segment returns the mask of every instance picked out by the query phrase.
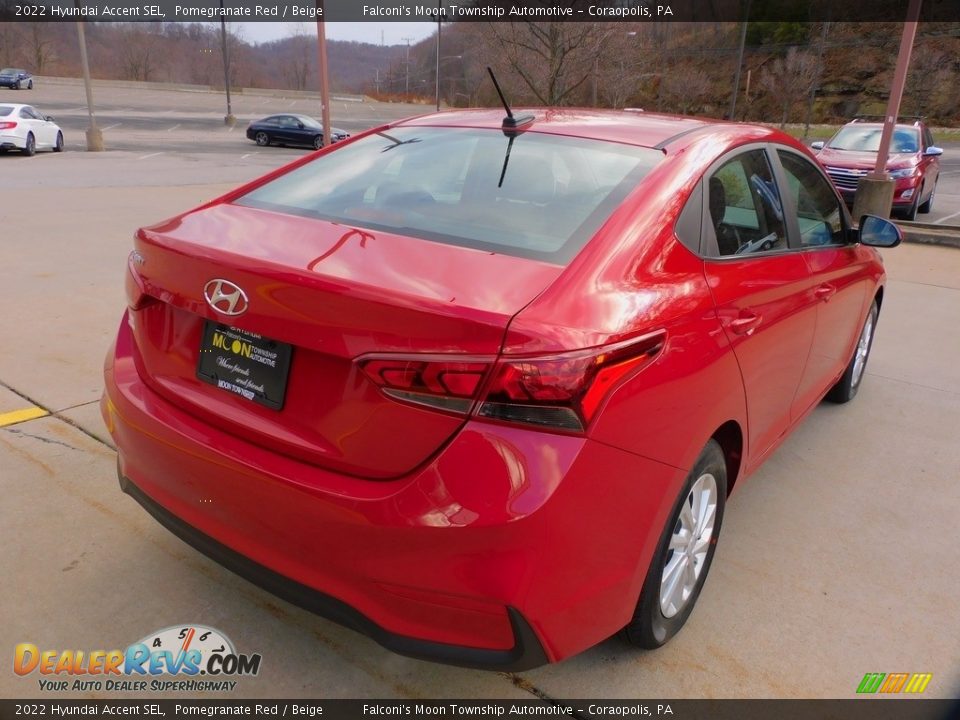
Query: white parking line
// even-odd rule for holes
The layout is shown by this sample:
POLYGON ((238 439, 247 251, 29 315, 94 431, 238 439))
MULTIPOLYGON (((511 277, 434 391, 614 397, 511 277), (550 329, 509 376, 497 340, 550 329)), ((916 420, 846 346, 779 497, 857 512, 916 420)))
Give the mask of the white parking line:
POLYGON ((243 160, 254 155, 259 154, 256 152, 251 152, 253 153, 249 153, 242 155, 240 159, 243 160))
POLYGON ((228 127, 228 132, 233 132, 236 128, 236 124, 235 124, 228 127))
POLYGON ((960 211, 954 213, 938 219, 932 223, 938 225, 944 223, 945 221, 955 217, 960 216, 960 211))
POLYGON ((101 131, 107 131, 113 129, 123 124, 121 123, 116 123, 101 129, 103 130, 101 131))
POLYGON ((178 123, 173 126, 167 129, 166 132, 170 132, 180 127, 180 123, 178 123))
POLYGON ((289 106, 292 107, 297 103, 297 100, 292 100, 289 106))
POLYGON ((165 151, 159 151, 161 152, 157 152, 145 155, 137 158, 139 160, 143 160, 154 157, 159 155, 164 154, 165 151))

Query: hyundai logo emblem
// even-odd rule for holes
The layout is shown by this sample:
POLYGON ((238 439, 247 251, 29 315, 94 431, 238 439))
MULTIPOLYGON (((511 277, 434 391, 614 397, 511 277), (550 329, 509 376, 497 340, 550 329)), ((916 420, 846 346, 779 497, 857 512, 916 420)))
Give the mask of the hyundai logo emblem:
POLYGON ((216 311, 224 315, 235 316, 244 313, 248 307, 248 299, 243 290, 232 282, 222 279, 213 279, 204 286, 204 296, 208 305, 216 311))

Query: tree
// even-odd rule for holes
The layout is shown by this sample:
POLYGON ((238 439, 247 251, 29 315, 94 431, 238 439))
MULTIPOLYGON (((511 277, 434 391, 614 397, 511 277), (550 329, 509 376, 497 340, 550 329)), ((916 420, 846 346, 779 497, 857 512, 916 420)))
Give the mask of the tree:
POLYGON ((595 57, 604 41, 611 33, 611 25, 597 23, 511 22, 487 24, 487 38, 494 50, 491 54, 498 59, 503 71, 502 84, 513 85, 512 78, 517 78, 522 86, 541 105, 554 106, 571 104, 575 96, 595 74, 595 57))
POLYGON ((315 47, 312 38, 308 36, 304 23, 297 23, 292 30, 289 39, 289 59, 286 65, 286 73, 289 83, 297 90, 306 90, 307 82, 311 67, 311 57, 314 53, 315 47))
POLYGON ((808 52, 790 48, 785 57, 773 60, 761 73, 759 80, 760 87, 779 104, 781 112, 780 128, 785 126, 792 110, 798 103, 807 97, 819 78, 818 64, 815 56, 808 52))
POLYGON ((44 23, 33 22, 27 24, 28 28, 27 39, 30 53, 33 64, 33 72, 38 74, 42 73, 54 56, 53 47, 53 41, 50 35, 50 28, 44 23))
POLYGON ((23 51, 21 50, 24 40, 20 26, 11 22, 0 22, 0 65, 7 67, 15 64, 23 51))
POLYGON ((686 114, 695 108, 699 109, 701 104, 712 88, 712 84, 709 77, 705 71, 688 67, 674 66, 665 75, 660 86, 660 93, 667 102, 669 109, 678 110, 682 114, 686 114))
POLYGON ((949 66, 949 60, 946 53, 926 44, 915 48, 912 53, 906 89, 911 108, 917 115, 925 115, 934 105, 934 96, 939 88, 947 86, 950 73, 949 66))
POLYGON ((139 81, 151 81, 156 72, 158 63, 163 54, 158 51, 157 38, 138 23, 129 23, 121 30, 122 35, 118 44, 119 52, 119 61, 123 79, 139 81))

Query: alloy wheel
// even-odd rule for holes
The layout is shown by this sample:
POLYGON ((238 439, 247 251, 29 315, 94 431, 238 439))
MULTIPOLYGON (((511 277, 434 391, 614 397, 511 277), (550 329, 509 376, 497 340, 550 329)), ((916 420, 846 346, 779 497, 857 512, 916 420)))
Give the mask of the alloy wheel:
POLYGON ((705 473, 696 480, 682 505, 669 541, 668 552, 661 579, 660 596, 660 609, 665 618, 674 617, 683 609, 696 589, 701 576, 713 534, 717 510, 718 495, 716 479, 711 473, 705 473))

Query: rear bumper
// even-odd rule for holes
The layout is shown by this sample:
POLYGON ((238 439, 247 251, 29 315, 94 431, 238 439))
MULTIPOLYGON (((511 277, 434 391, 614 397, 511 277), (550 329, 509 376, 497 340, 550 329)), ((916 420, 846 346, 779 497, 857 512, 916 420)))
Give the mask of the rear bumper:
POLYGON ((519 670, 562 659, 607 638, 630 620, 654 547, 685 473, 595 441, 483 423, 469 423, 422 468, 398 480, 370 481, 334 473, 251 444, 196 419, 154 393, 141 380, 134 364, 131 334, 125 320, 105 366, 104 419, 117 445, 123 488, 172 531, 229 568, 285 598, 365 634, 393 651, 421 658, 474 667, 519 670))
POLYGON ((0 133, 0 149, 10 150, 11 149, 24 149, 26 146, 26 137, 22 138, 15 135, 0 133))
POLYGON ((536 635, 524 618, 513 608, 506 608, 515 643, 509 650, 486 650, 426 641, 390 633, 353 608, 337 599, 289 579, 255 562, 200 532, 156 503, 117 470, 121 489, 133 498, 159 522, 182 540, 228 569, 273 594, 314 613, 369 636, 381 645, 395 652, 412 657, 466 667, 491 668, 506 671, 520 671, 546 664, 548 660, 536 635))

